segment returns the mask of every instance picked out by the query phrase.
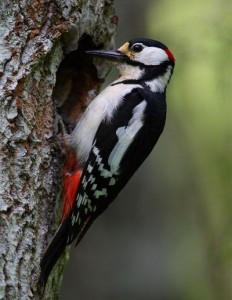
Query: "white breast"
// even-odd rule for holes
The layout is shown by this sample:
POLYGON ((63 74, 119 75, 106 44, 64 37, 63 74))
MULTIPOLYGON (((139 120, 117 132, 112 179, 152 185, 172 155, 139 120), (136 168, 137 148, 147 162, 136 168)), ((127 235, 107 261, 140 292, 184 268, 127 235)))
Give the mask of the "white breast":
POLYGON ((100 93, 91 103, 86 110, 77 124, 73 132, 70 137, 69 141, 71 145, 76 151, 79 162, 83 163, 87 160, 89 153, 91 149, 96 132, 100 124, 104 120, 110 120, 112 117, 115 110, 119 105, 122 101, 125 95, 129 93, 132 89, 142 86, 135 84, 130 85, 118 84, 113 86, 109 86, 100 93))

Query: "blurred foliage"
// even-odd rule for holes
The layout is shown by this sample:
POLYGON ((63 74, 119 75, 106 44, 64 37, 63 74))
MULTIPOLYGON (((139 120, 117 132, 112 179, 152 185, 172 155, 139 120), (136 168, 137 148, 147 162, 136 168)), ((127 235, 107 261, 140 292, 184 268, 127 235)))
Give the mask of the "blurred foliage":
MULTIPOLYGON (((198 249, 204 257, 202 262, 198 261, 198 270, 188 270, 192 273, 193 295, 186 286, 186 293, 191 293, 183 299, 232 299, 232 265, 231 261, 232 253, 232 215, 231 211, 232 189, 232 164, 231 126, 232 108, 231 104, 232 86, 232 81, 231 77, 232 67, 231 55, 232 51, 232 2, 228 0, 221 1, 217 0, 210 0, 189 2, 182 0, 176 0, 174 5, 172 0, 161 1, 148 11, 148 21, 149 35, 166 42, 174 53, 176 58, 176 67, 174 77, 168 92, 172 99, 168 99, 170 113, 173 121, 177 121, 176 132, 172 129, 169 134, 175 133, 176 137, 169 140, 173 142, 172 149, 178 161, 171 161, 171 171, 175 178, 184 169, 179 167, 183 162, 182 154, 188 152, 189 160, 186 164, 185 173, 192 172, 192 174, 185 174, 187 178, 181 177, 185 185, 189 187, 189 195, 186 201, 192 201, 191 205, 198 217, 199 226, 190 231, 191 239, 194 239, 194 233, 200 238, 200 245, 198 249), (191 188, 191 183, 195 184, 197 191, 193 192, 191 188), (192 192, 196 199, 191 197, 192 192), (184 139, 184 143, 179 140, 184 139)), ((170 158, 166 166, 170 169, 170 158)), ((191 248, 186 248, 185 251, 191 251, 191 248)), ((181 272, 179 280, 183 279, 181 272)), ((164 155, 168 155, 166 150, 164 155)))
POLYGON ((119 24, 116 43, 117 46, 131 38, 145 36, 159 40, 168 45, 176 58, 176 66, 167 94, 168 110, 166 127, 153 153, 130 182, 122 194, 93 225, 80 245, 72 252, 71 261, 66 271, 62 299, 109 300, 131 300, 226 300, 232 299, 232 193, 231 126, 232 62, 231 58, 232 48, 232 0, 207 0, 203 1, 165 0, 116 0, 115 4, 119 18, 119 24))

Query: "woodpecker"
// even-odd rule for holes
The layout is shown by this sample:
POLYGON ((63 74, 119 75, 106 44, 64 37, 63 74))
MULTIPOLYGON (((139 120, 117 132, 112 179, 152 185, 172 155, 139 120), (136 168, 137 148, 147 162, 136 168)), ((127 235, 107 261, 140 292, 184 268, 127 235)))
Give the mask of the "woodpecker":
POLYGON ((87 55, 97 56, 110 61, 115 65, 119 72, 119 78, 109 85, 92 101, 78 121, 76 127, 67 139, 67 143, 72 150, 68 156, 64 174, 64 192, 63 215, 61 224, 51 241, 41 261, 41 268, 40 283, 44 286, 53 267, 67 246, 75 240, 77 245, 93 222, 109 205, 118 195, 152 150, 164 128, 166 116, 166 89, 172 75, 175 63, 174 56, 167 46, 157 41, 144 38, 138 38, 125 43, 117 50, 94 50, 86 51, 87 55))

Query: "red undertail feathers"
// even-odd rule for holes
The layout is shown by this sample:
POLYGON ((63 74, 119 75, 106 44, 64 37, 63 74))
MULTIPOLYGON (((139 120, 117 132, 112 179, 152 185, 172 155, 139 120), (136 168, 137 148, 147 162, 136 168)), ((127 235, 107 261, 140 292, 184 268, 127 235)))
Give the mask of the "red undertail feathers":
POLYGON ((51 271, 58 260, 64 251, 68 243, 68 239, 70 227, 71 218, 68 218, 76 198, 78 187, 82 173, 82 169, 80 169, 74 152, 69 149, 68 148, 67 152, 62 173, 63 197, 63 203, 62 222, 60 226, 57 230, 46 250, 40 264, 41 272, 39 280, 40 284, 44 289, 48 278, 51 271))
POLYGON ((78 165, 75 154, 72 151, 67 157, 66 161, 64 165, 63 174, 63 205, 62 218, 62 222, 68 217, 75 201, 78 188, 79 185, 82 172, 82 169, 78 169, 78 165))

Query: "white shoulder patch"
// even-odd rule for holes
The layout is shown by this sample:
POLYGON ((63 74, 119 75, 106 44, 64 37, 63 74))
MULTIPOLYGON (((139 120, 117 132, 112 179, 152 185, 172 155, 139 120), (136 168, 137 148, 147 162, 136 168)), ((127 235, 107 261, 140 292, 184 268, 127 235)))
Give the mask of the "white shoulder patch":
POLYGON ((129 122, 127 126, 121 127, 117 129, 116 133, 118 137, 118 141, 111 152, 108 161, 111 169, 111 173, 118 174, 120 166, 120 163, 125 153, 134 139, 136 135, 143 125, 144 112, 147 105, 146 101, 144 100, 133 109, 133 115, 129 122))
POLYGON ((123 100, 124 96, 129 93, 135 88, 141 86, 136 84, 126 85, 118 84, 113 86, 109 86, 100 93, 91 103, 88 107, 85 112, 80 119, 75 128, 69 139, 70 143, 76 151, 79 162, 85 162, 87 159, 92 146, 95 135, 100 124, 104 120, 110 120, 113 116, 114 112, 123 100))

